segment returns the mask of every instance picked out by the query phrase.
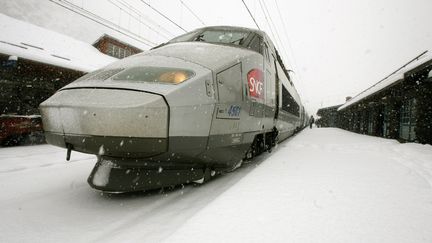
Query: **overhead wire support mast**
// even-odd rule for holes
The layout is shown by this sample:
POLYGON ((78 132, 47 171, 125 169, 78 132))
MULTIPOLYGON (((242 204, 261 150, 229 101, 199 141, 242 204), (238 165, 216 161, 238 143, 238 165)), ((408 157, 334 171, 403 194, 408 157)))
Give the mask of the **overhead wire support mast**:
POLYGON ((244 0, 242 0, 242 1, 250 16, 253 20, 258 29, 261 30, 255 19, 249 9, 247 5, 244 0))
POLYGON ((201 24, 205 26, 205 24, 192 10, 181 0, 180 0, 181 4, 186 7, 186 8, 195 18, 201 22, 201 24))
POLYGON ((133 39, 150 47, 151 47, 158 44, 144 38, 137 36, 138 37, 131 36, 133 35, 137 35, 101 17, 92 13, 73 4, 67 1, 63 0, 49 0, 49 1, 62 7, 70 11, 82 16, 110 29, 117 32, 129 37, 129 38, 133 39), (67 4, 71 6, 69 6, 65 5, 67 4), (73 9, 76 8, 78 9, 73 9))
POLYGON ((162 13, 158 10, 143 0, 139 0, 143 3, 149 7, 163 17, 173 24, 177 26, 177 27, 181 29, 185 32, 186 32, 188 31, 176 23, 164 14, 162 13))

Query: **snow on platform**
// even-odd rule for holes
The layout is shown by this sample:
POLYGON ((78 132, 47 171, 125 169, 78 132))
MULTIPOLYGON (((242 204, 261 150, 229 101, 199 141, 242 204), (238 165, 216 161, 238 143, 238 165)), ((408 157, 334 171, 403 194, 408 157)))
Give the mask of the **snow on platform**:
POLYGON ((101 194, 91 189, 85 181, 95 161, 93 156, 72 153, 73 163, 63 162, 64 151, 48 145, 0 149, 0 218, 0 242, 226 242, 432 242, 432 155, 432 145, 400 144, 396 141, 351 133, 343 130, 328 128, 321 128, 304 131, 279 145, 272 154, 264 154, 236 171, 198 187, 189 186, 166 192, 137 193, 113 196, 101 194))

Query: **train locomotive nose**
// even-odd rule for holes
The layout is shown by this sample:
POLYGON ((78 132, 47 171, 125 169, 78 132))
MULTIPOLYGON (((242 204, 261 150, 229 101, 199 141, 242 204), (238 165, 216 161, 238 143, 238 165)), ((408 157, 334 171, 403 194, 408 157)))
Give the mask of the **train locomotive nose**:
POLYGON ((122 157, 138 157, 142 158, 149 157, 166 152, 168 145, 168 106, 163 97, 159 95, 134 90, 93 88, 82 88, 78 89, 68 89, 60 91, 40 105, 44 128, 47 142, 54 145, 64 147, 70 147, 74 150, 103 156, 122 157))
POLYGON ((167 153, 168 149, 169 108, 163 96, 147 92, 121 89, 91 88, 63 89, 40 105, 44 128, 47 142, 56 146, 72 148, 74 150, 97 155, 97 162, 88 179, 88 183, 95 189, 110 192, 122 192, 152 189, 179 184, 203 178, 203 170, 195 170, 187 164, 183 166, 164 164, 164 170, 161 163, 152 159, 167 153))

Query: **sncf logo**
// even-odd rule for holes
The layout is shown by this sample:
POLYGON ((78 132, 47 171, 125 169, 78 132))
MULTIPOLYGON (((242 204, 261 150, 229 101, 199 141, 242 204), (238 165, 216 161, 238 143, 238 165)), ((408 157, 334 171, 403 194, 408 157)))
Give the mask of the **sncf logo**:
POLYGON ((264 98, 264 84, 263 73, 261 70, 257 69, 253 69, 248 72, 247 76, 249 89, 250 96, 255 98, 262 99, 264 98))

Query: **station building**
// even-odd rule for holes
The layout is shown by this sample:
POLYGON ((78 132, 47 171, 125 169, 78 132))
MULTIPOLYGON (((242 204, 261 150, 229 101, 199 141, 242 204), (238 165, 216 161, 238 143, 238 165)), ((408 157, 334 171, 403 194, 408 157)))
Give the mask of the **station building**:
POLYGON ((104 35, 97 39, 93 44, 93 46, 97 48, 100 52, 116 58, 121 59, 138 53, 142 52, 142 50, 116 38, 106 34, 104 34, 104 35))
POLYGON ((322 108, 317 111, 318 119, 316 119, 316 125, 319 127, 337 127, 338 123, 339 123, 338 118, 339 120, 338 113, 337 109, 343 105, 336 105, 334 106, 333 106, 322 108))
POLYGON ((337 114, 333 119, 337 119, 336 126, 351 131, 359 133, 388 138, 397 139, 401 141, 425 143, 432 144, 432 54, 428 52, 424 52, 407 64, 387 77, 367 89, 351 99, 337 109, 337 114))

